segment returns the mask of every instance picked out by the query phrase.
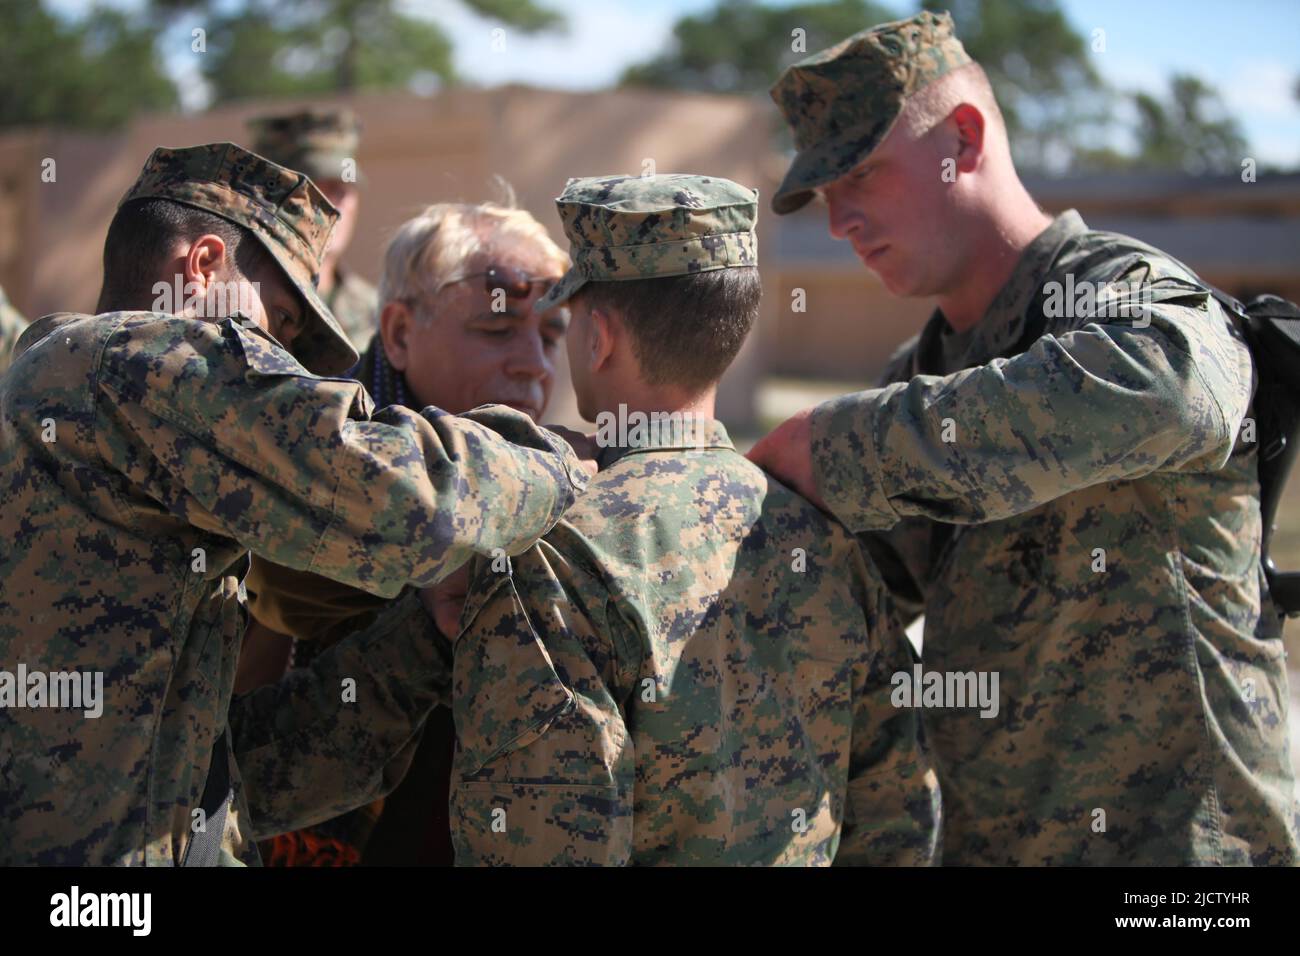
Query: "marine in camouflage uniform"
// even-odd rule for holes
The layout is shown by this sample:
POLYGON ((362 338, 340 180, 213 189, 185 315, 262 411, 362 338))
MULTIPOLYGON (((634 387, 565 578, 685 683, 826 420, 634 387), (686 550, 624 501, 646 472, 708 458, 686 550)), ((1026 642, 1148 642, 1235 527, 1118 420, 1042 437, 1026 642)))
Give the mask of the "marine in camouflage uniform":
MULTIPOLYGON (((827 401, 812 412, 812 465, 817 489, 836 518, 855 531, 869 532, 873 551, 902 604, 925 615, 923 658, 927 670, 998 672, 1003 700, 994 720, 961 710, 925 710, 928 732, 944 796, 944 863, 1018 864, 1295 864, 1300 818, 1288 756, 1287 682, 1280 624, 1260 568, 1261 529, 1256 447, 1241 426, 1252 413, 1252 361, 1233 324, 1192 271, 1141 241, 1090 229, 1070 210, 1032 241, 978 325, 957 334, 939 310, 891 362, 883 387, 827 401), (1060 309, 1049 298, 1116 282, 1115 301, 1060 309)), ((907 96, 967 58, 947 18, 927 14, 856 35, 786 70, 772 90, 800 149, 772 207, 786 213, 807 203, 810 190, 852 170, 884 137, 907 96)))
MULTIPOLYGON (((891 675, 911 670, 912 654, 881 580, 850 534, 740 456, 720 422, 677 416, 601 453, 601 470, 586 494, 543 541, 509 563, 478 562, 454 647, 453 707, 459 744, 453 774, 452 827, 458 865, 926 863, 934 859, 938 834, 939 791, 919 745, 917 712, 891 706, 891 675)), ((584 285, 756 265, 756 193, 722 179, 676 175, 572 180, 557 202, 576 265, 535 308, 547 309, 583 290, 584 285)))
MULTIPOLYGON (((360 123, 349 109, 316 109, 256 118, 249 123, 253 136, 253 151, 280 165, 306 173, 331 198, 337 190, 355 190, 362 180, 356 161, 360 138, 360 123), (348 162, 356 176, 352 179, 343 179, 348 162)), ((338 243, 337 235, 334 248, 329 249, 322 270, 322 297, 358 354, 365 351, 377 330, 378 290, 363 278, 337 264, 346 247, 338 243)))
POLYGON ((256 862, 255 838, 339 813, 395 786, 408 743, 446 684, 446 667, 419 614, 379 618, 377 630, 339 646, 312 670, 230 706, 230 695, 244 619, 239 580, 253 547, 273 560, 392 597, 406 585, 438 582, 478 550, 521 551, 552 525, 586 480, 570 448, 516 411, 490 406, 467 418, 395 408, 375 412, 361 384, 336 376, 357 359, 312 286, 335 212, 309 180, 228 143, 155 151, 123 202, 158 197, 208 210, 249 230, 306 303, 307 326, 293 343, 300 360, 243 317, 207 320, 156 313, 57 314, 38 319, 24 334, 0 392, 0 659, 9 667, 103 675, 103 716, 52 707, 0 709, 1 864, 172 864, 184 861, 210 765, 232 755, 222 736, 230 709, 234 800, 223 836, 221 860, 256 862), (347 703, 344 675, 355 680, 356 704, 347 703), (238 763, 253 769, 241 784, 238 763))
POLYGON ((23 330, 28 324, 26 319, 8 299, 3 289, 0 287, 0 372, 4 371, 9 365, 12 350, 23 330))

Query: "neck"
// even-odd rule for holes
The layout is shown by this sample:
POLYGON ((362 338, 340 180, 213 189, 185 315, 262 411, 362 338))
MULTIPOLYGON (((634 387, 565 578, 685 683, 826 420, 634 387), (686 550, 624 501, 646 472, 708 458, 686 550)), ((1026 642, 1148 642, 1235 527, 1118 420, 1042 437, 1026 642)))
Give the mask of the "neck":
POLYGON ((1001 290, 1011 278, 1025 250, 1052 221, 1052 217, 1042 212, 1017 179, 1010 191, 1013 198, 1009 203, 1002 199, 981 218, 971 237, 969 248, 978 251, 972 261, 967 263, 957 284, 938 298, 938 307, 951 327, 960 333, 979 323, 1001 290))
POLYGON ((716 386, 711 386, 702 393, 691 395, 680 389, 648 387, 644 386, 621 390, 617 396, 608 398, 600 404, 598 411, 616 415, 621 404, 627 412, 658 413, 672 414, 677 413, 697 419, 714 419, 716 400, 716 386))

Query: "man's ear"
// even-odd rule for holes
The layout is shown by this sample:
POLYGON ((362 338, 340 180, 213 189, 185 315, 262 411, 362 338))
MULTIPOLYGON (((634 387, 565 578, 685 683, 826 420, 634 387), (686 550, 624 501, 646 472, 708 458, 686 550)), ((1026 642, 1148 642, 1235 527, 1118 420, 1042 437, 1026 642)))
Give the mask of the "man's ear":
POLYGON ((606 370, 611 362, 620 337, 625 331, 619 318, 603 309, 598 307, 591 309, 587 345, 589 367, 592 372, 606 370))
POLYGON ((956 166, 959 171, 965 173, 973 172, 978 166, 983 154, 985 127, 984 117, 977 107, 969 103, 962 103, 955 108, 949 119, 955 125, 957 140, 956 166))
POLYGON ((398 371, 405 371, 409 361, 409 334, 415 318, 409 307, 404 302, 389 300, 383 307, 380 314, 380 333, 386 355, 390 364, 398 371))
POLYGON ((227 247, 222 238, 214 234, 204 234, 192 242, 183 256, 184 284, 188 287, 192 282, 198 286, 201 294, 205 294, 212 282, 225 274, 233 271, 235 263, 226 261, 227 255, 227 247))

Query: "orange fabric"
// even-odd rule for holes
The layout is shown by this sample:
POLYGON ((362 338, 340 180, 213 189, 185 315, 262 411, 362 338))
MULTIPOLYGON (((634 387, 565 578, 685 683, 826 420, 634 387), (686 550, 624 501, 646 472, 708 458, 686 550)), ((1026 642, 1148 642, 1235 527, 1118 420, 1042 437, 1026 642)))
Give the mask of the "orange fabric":
POLYGON ((360 864, 361 853, 359 849, 338 839, 322 837, 308 829, 277 835, 271 839, 266 865, 278 867, 298 867, 307 866, 330 867, 355 866, 360 864))

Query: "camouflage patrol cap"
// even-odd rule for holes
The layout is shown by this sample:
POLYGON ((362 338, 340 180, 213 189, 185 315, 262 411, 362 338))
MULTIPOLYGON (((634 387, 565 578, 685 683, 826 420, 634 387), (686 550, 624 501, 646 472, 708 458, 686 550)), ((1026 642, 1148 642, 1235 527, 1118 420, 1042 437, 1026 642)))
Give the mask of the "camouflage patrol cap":
POLYGON ((307 310, 305 327, 294 343, 294 354, 307 369, 321 375, 340 375, 358 362, 358 355, 316 290, 321 258, 339 213, 306 175, 277 165, 232 143, 219 143, 183 148, 157 147, 147 161, 139 177, 118 205, 141 199, 166 199, 208 211, 247 229, 260 241, 304 299, 307 310))
POLYGON ((301 110, 295 113, 263 116, 250 120, 248 125, 254 136, 253 150, 281 165, 304 172, 315 180, 342 179, 345 162, 355 161, 360 137, 360 125, 352 111, 345 109, 318 109, 301 110))
POLYGON ((791 213, 805 205, 812 197, 811 190, 844 175, 865 158, 888 134, 908 97, 949 72, 972 61, 953 32, 953 21, 947 13, 922 12, 910 19, 886 23, 858 33, 786 69, 769 91, 793 133, 797 154, 771 205, 777 214, 791 213))
POLYGON ((542 312, 566 301, 589 281, 612 281, 676 276, 725 268, 757 266, 757 242, 754 230, 758 192, 725 179, 691 174, 668 174, 651 176, 605 176, 569 180, 556 203, 570 246, 572 267, 534 307, 542 312))

